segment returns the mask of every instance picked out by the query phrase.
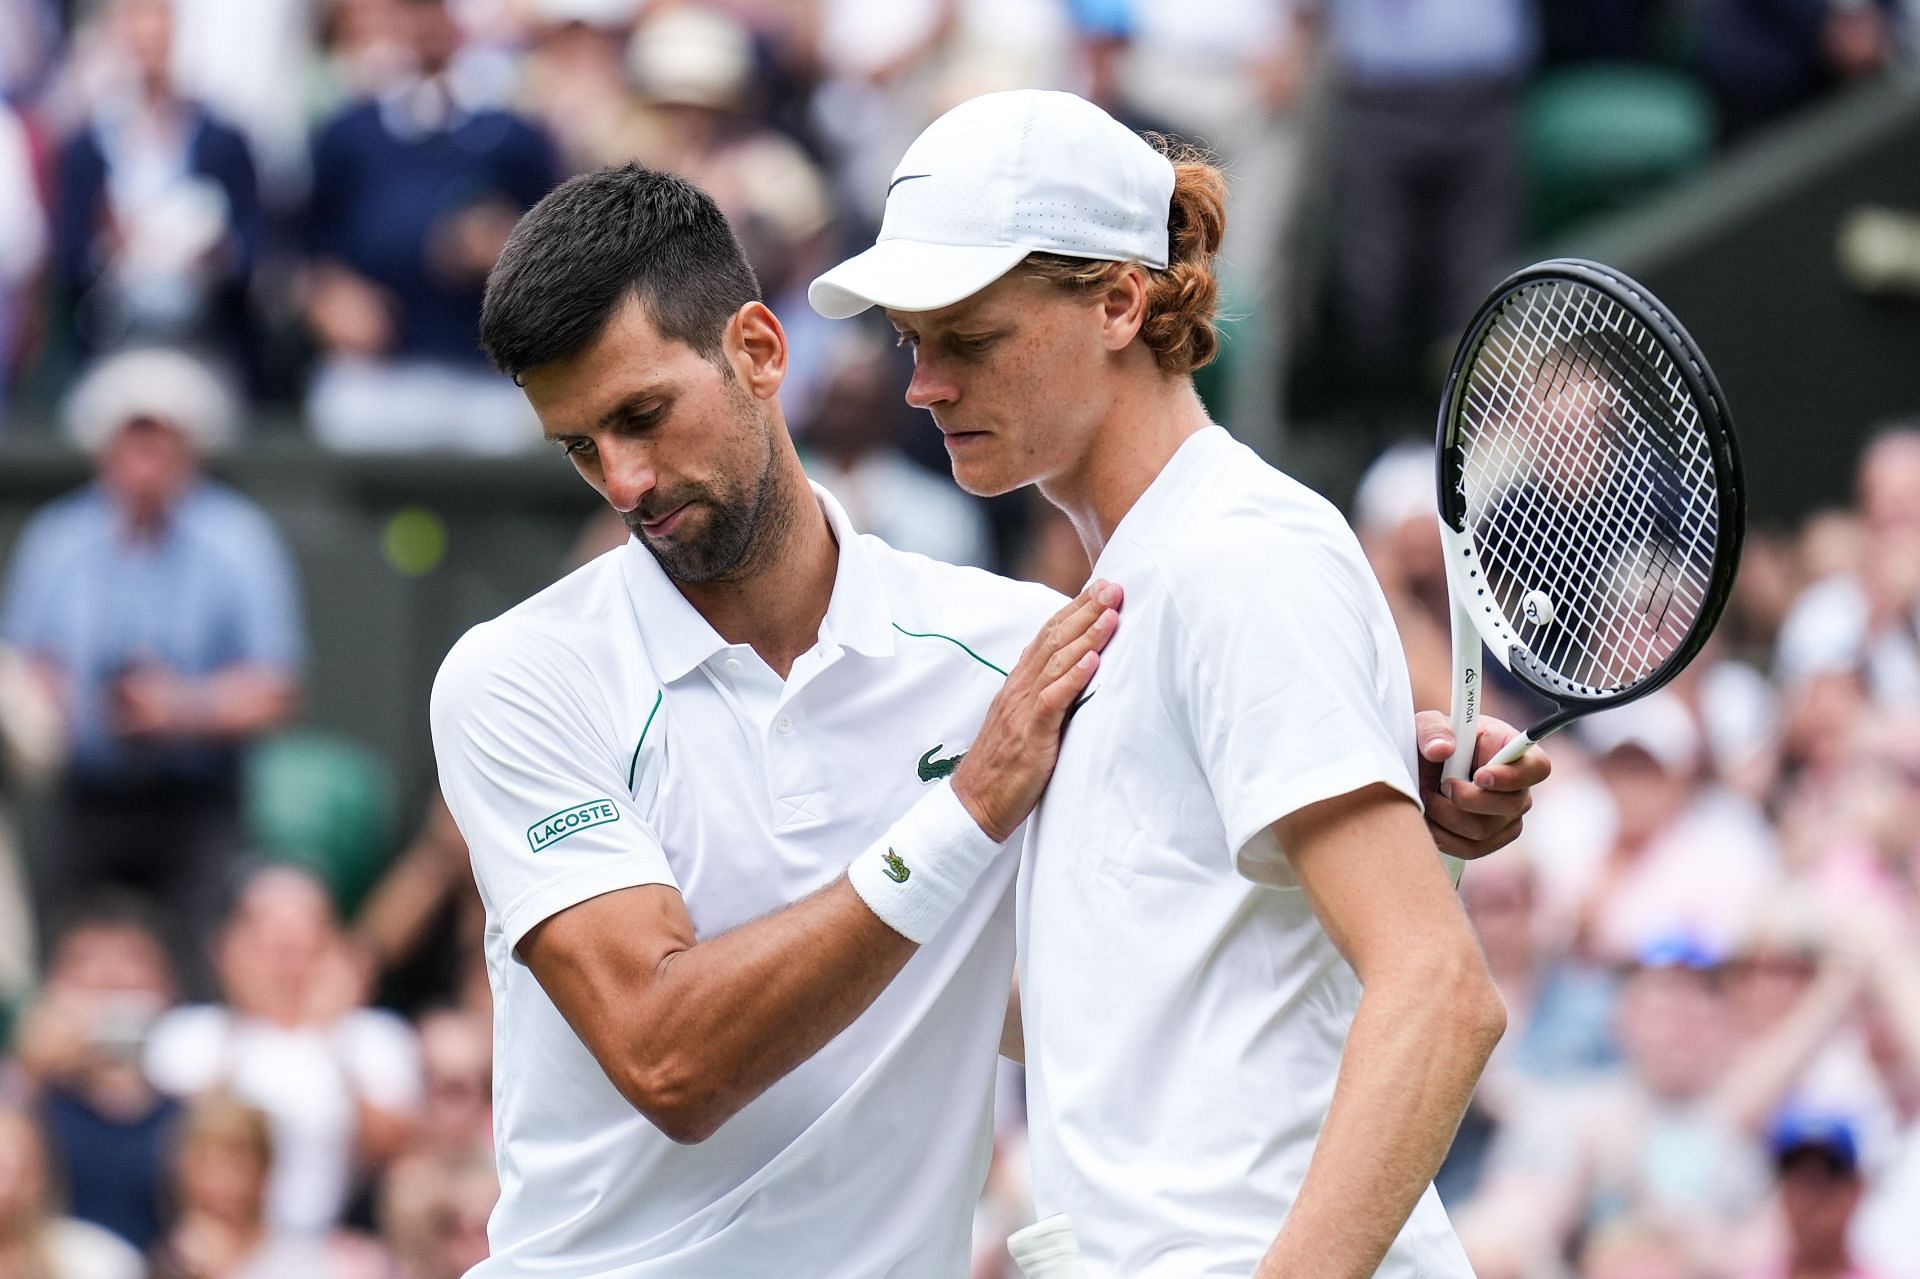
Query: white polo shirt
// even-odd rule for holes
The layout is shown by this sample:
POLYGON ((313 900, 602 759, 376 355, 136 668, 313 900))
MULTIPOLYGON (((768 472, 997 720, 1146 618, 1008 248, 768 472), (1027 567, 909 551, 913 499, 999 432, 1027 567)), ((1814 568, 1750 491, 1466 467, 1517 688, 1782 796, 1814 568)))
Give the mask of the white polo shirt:
MULTIPOLYGON (((1070 724, 1050 787, 1031 821, 1019 895, 1020 958, 1035 1196, 1041 1214, 1071 1213, 1091 1275, 1149 1279, 1245 1279, 1270 1245, 1299 1189, 1329 1104, 1360 985, 1319 924, 1268 827, 1296 809, 1379 782, 1417 798, 1411 696, 1404 658, 1387 606, 1355 539, 1334 508, 1213 426, 1189 439, 1121 522, 1093 571, 1126 587, 1123 617, 1085 705, 1070 724)), ((1471 1279, 1471 1270, 1430 1187, 1378 1273, 1396 1279, 1471 1279)))
POLYGON ((726 645, 636 542, 603 556, 462 639, 448 656, 433 690, 432 723, 444 794, 467 840, 487 915, 486 954, 495 1002, 495 1137, 503 1193, 489 1226, 493 1255, 471 1279, 800 1275, 905 1279, 965 1273, 971 1221, 990 1153, 993 1068, 1012 966, 1012 854, 991 868, 975 896, 852 1026, 698 1145, 675 1145, 624 1101, 513 950, 537 922, 598 894, 647 883, 677 887, 703 940, 777 910, 828 884, 970 744, 1005 671, 1060 601, 1052 591, 897 551, 852 531, 835 502, 815 488, 841 548, 836 580, 819 638, 781 685, 750 651, 726 645))

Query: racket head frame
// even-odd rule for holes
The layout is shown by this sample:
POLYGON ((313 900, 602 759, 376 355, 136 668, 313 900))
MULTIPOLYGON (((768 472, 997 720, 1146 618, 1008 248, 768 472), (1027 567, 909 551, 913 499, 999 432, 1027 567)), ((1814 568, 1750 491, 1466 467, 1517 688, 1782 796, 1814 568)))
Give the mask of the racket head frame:
POLYGON ((1554 703, 1556 709, 1530 727, 1509 757, 1581 716, 1647 696, 1674 678, 1702 649, 1730 598, 1744 535, 1745 491, 1738 450, 1724 394, 1699 348, 1672 312, 1637 281, 1607 266, 1582 259, 1562 258, 1540 262, 1514 273, 1496 287, 1473 318, 1455 354, 1441 402, 1436 435, 1438 512, 1453 614, 1456 756, 1447 763, 1446 776, 1464 776, 1470 761, 1480 699, 1481 643, 1526 687, 1554 703), (1579 284, 1601 293, 1641 324, 1672 360, 1698 410, 1713 460, 1717 525, 1713 560, 1702 604, 1682 642, 1651 672, 1625 690, 1595 691, 1562 678, 1538 662, 1492 599, 1470 531, 1462 476, 1461 413, 1471 370, 1507 300, 1522 289, 1560 282, 1579 284))

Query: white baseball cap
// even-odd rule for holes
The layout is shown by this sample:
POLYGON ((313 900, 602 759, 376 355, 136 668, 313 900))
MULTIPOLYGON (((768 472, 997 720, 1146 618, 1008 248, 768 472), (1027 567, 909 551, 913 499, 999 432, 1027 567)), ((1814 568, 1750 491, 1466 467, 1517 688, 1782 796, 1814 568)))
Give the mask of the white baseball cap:
POLYGON ((807 297, 815 310, 829 318, 847 318, 874 306, 911 312, 935 310, 960 301, 983 289, 1035 251, 1088 259, 1137 262, 1161 270, 1169 264, 1169 214, 1176 177, 1171 162, 1135 133, 1096 106, 1070 93, 1018 89, 978 96, 953 108, 926 128, 908 149, 892 176, 877 244, 813 280, 807 297))

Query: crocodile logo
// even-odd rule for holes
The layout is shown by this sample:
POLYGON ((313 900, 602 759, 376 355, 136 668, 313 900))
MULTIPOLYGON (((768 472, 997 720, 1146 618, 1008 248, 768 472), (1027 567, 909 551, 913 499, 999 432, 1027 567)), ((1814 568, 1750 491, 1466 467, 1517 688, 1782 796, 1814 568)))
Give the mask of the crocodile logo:
POLYGON ((882 858, 885 864, 884 874, 897 883, 904 883, 910 876, 910 870, 896 852, 889 848, 882 858))
POLYGON ((921 782, 926 783, 950 776, 955 770, 966 752, 959 752, 942 759, 932 758, 944 747, 944 743, 938 743, 921 756, 917 765, 917 773, 921 782))

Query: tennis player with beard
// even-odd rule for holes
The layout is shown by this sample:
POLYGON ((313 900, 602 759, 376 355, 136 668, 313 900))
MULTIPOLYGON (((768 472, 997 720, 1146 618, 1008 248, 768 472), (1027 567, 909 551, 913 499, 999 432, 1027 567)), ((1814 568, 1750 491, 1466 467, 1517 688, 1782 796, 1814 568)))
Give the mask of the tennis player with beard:
MULTIPOLYGON (((1036 1198, 1042 1214, 1068 1213, 1095 1279, 1470 1277, 1471 1271, 1430 1184, 1506 1016, 1423 815, 1408 673, 1387 607, 1350 529, 1331 505, 1265 463, 1210 420, 1190 376, 1216 352, 1214 259, 1226 220, 1223 175, 1199 159, 1168 155, 1073 95, 1023 90, 970 100, 929 126, 895 169, 878 243, 812 284, 814 307, 836 318, 881 305, 917 358, 908 400, 932 412, 964 489, 996 495, 1033 482, 1073 520, 1100 578, 1125 583, 1125 619, 1065 736, 1051 785, 1031 819, 1019 884, 1017 926, 1036 1198)), ((1485 767, 1450 798, 1431 797, 1426 816, 1450 826, 1463 805, 1525 807, 1525 794, 1498 795, 1521 775, 1485 767)))
MULTIPOLYGON (((714 202, 683 180, 631 166, 574 177, 521 219, 489 281, 481 335, 497 365, 520 380, 549 437, 633 531, 633 539, 467 634, 446 658, 433 692, 432 725, 443 790, 468 844, 487 915, 486 956, 495 1005, 495 1144, 503 1188, 477 1279, 570 1279, 784 1275, 846 1279, 938 1279, 965 1273, 973 1214, 991 1150, 992 1080, 1014 963, 1014 877, 1026 817, 1052 768, 1063 722, 1127 608, 1117 588, 1094 582, 1079 598, 902 553, 852 529, 838 504, 804 477, 779 405, 787 339, 714 202)), ((1513 836, 1524 788, 1543 773, 1507 772, 1520 794, 1479 796, 1476 813, 1434 802, 1437 837, 1487 852, 1513 836)), ((1479 738, 1483 758, 1512 734, 1503 726, 1479 738)))

